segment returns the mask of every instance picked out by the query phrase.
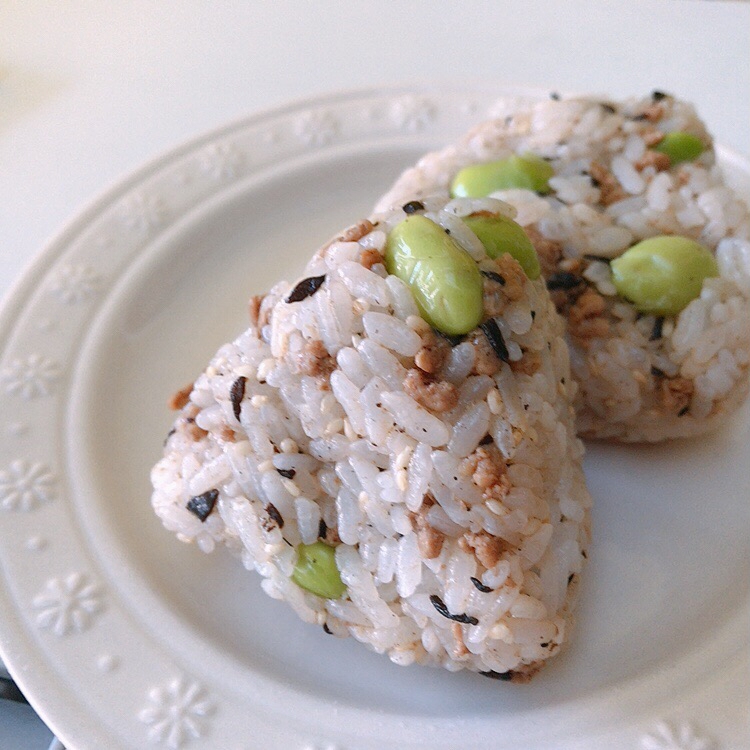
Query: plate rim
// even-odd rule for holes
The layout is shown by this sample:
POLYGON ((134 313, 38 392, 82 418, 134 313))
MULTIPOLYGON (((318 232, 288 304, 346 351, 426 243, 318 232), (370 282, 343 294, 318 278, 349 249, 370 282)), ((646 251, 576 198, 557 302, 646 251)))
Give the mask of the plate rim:
MULTIPOLYGON (((20 273, 4 296, 0 308, 0 356, 4 356, 9 346, 9 339, 22 313, 24 301, 29 301, 51 267, 70 246, 71 242, 82 234, 88 225, 132 190, 171 165, 211 143, 228 137, 246 128, 313 107, 329 106, 371 96, 435 95, 443 96, 457 92, 458 84, 446 81, 446 84, 406 84, 394 86, 357 88, 300 98, 241 117, 205 131, 151 158, 105 187, 70 218, 34 256, 20 273)), ((22 667, 18 666, 14 647, 7 635, 8 630, 4 623, 0 629, 0 649, 11 672, 23 690, 28 690, 35 708, 46 721, 49 703, 38 701, 32 684, 34 677, 27 678, 22 667)), ((542 87, 508 87, 487 82, 469 89, 474 94, 490 92, 495 99, 505 96, 522 96, 539 98, 551 91, 542 87)), ((717 145, 717 152, 723 158, 733 162, 743 171, 750 173, 750 161, 739 152, 717 145)), ((0 599, 7 602, 8 582, 4 574, 2 578, 5 585, 0 586, 0 599)), ((33 653, 34 639, 23 632, 24 639, 33 653)), ((55 717, 50 717, 50 726, 56 725, 55 717)), ((26 658, 34 654, 19 655, 18 660, 26 658)), ((66 730, 60 733, 65 738, 71 735, 66 730)), ((19 619, 19 629, 24 631, 23 625, 19 619)), ((97 742, 106 742, 108 738, 104 737, 97 742)), ((177 222, 183 215, 174 218, 177 222)))

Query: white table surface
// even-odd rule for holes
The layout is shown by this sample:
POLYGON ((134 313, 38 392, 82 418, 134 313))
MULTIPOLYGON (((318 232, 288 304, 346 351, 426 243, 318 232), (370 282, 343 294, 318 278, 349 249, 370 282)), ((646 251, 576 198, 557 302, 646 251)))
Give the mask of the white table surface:
MULTIPOLYGON (((479 80, 621 96, 662 89, 694 102, 718 141, 746 154, 750 151, 750 2, 707 0, 488 0, 458 3, 429 0, 366 2, 359 0, 340 2, 151 0, 111 2, 17 0, 0 6, 0 296, 4 295, 26 265, 64 223, 109 185, 153 156, 222 123, 294 99, 342 89, 434 80, 479 80)), ((0 704, 0 749, 45 749, 51 737, 24 706, 0 704)))

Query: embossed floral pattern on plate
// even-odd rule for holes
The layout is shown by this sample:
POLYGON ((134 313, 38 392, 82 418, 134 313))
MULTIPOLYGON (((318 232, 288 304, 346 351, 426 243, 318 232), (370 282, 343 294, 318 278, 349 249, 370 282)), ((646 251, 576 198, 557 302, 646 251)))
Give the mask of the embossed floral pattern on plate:
POLYGON ((693 725, 687 722, 672 722, 660 721, 652 731, 644 735, 641 740, 641 750, 716 750, 717 746, 711 739, 700 734, 693 725))
POLYGON ((60 366, 57 362, 40 354, 35 353, 30 355, 13 359, 7 367, 0 372, 0 379, 9 394, 16 395, 27 401, 37 398, 48 396, 52 394, 62 373, 60 366))
POLYGON ((39 463, 32 463, 23 459, 18 459, 13 461, 7 469, 0 472, 0 508, 10 511, 17 511, 28 512, 45 503, 52 501, 57 495, 57 479, 55 475, 46 465, 39 463))
POLYGON ((177 750, 193 739, 198 739, 206 734, 208 727, 208 717, 214 712, 214 706, 208 698, 204 689, 199 683, 180 676, 169 681, 165 684, 151 688, 148 693, 149 704, 139 712, 138 719, 149 727, 148 736, 151 742, 164 745, 172 750, 177 750))
POLYGON ((50 630, 58 636, 83 632, 91 625, 94 619, 104 608, 104 599, 99 586, 92 582, 85 573, 74 572, 62 578, 51 578, 46 582, 42 591, 33 598, 33 605, 37 612, 36 623, 41 628, 50 630))

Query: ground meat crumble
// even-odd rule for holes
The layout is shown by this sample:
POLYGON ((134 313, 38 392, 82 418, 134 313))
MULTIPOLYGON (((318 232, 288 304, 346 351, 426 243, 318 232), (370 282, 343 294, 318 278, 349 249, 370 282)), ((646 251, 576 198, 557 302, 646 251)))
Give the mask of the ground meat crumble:
POLYGON ((644 109, 641 114, 644 119, 652 123, 657 122, 664 116, 664 108, 662 104, 653 103, 644 109))
POLYGON ((542 359, 539 352, 526 351, 523 355, 521 359, 510 363, 511 370, 516 374, 531 375, 535 374, 540 368, 542 363, 542 359))
POLYGON ((511 485, 507 474, 505 462, 496 446, 490 445, 480 446, 462 462, 461 471, 465 476, 471 476, 473 482, 480 489, 485 500, 503 500, 510 489, 511 485))
POLYGON ((527 278, 525 273, 519 262, 508 253, 504 253, 495 260, 495 265, 499 274, 506 281, 502 288, 506 297, 511 301, 515 301, 523 298, 527 278))
POLYGON ((381 253, 374 249, 364 249, 361 254, 360 261, 361 265, 369 270, 375 265, 383 263, 384 259, 381 253))
POLYGON ((236 442, 237 436, 233 429, 227 425, 224 425, 221 429, 218 434, 220 439, 226 442, 236 442))
POLYGON ((444 338, 437 336, 431 329, 422 335, 422 346, 415 356, 414 362, 419 369, 429 374, 434 374, 438 372, 444 364, 448 354, 449 345, 444 338))
POLYGON ((600 189, 600 203, 606 207, 627 197, 627 195, 614 175, 603 165, 596 161, 592 161, 589 170, 590 175, 600 189))
POLYGON ((684 413, 684 410, 688 409, 691 401, 694 390, 694 381, 683 377, 661 379, 660 393, 663 406, 668 412, 684 413))
POLYGON ((584 340, 606 336, 609 331, 609 323, 603 315, 606 309, 606 303, 602 295, 588 287, 578 298, 570 309, 568 317, 569 330, 572 336, 584 340))
POLYGON ((664 134, 659 130, 655 128, 648 128, 641 133, 641 137, 647 147, 651 147, 656 145, 663 140, 664 134))
POLYGON ((505 542, 501 539, 492 535, 485 531, 481 531, 477 533, 468 532, 463 535, 459 541, 459 546, 465 551, 473 553, 476 558, 485 568, 490 569, 494 567, 501 559, 503 554, 507 547, 505 542))
POLYGON ((459 392, 455 385, 446 381, 438 381, 420 369, 413 368, 408 371, 403 384, 405 393, 422 406, 435 413, 441 413, 453 409, 458 402, 459 392))
POLYGON ((434 502, 429 494, 418 512, 410 514, 411 522, 416 534, 418 548, 420 555, 423 559, 434 559, 440 554, 445 538, 445 534, 429 524, 426 517, 427 512, 434 502))
POLYGON ((195 422, 195 418, 200 411, 199 407, 194 404, 189 404, 183 413, 183 417, 177 422, 176 426, 184 425, 185 431, 192 440, 197 442, 207 437, 208 432, 199 427, 195 422))
POLYGON ((248 308, 249 318, 252 325, 257 327, 259 323, 261 307, 264 297, 263 295, 253 295, 248 302, 248 308))
POLYGON ((375 225, 367 219, 363 219, 347 228, 337 237, 335 241, 346 242, 354 242, 359 240, 374 229, 375 225))
POLYGON ((542 273, 545 277, 551 275, 555 272, 562 257, 563 248, 559 242, 545 238, 535 227, 530 226, 523 228, 535 249, 540 263, 542 273))
POLYGON ((296 356, 296 362, 300 373, 313 377, 317 377, 321 376, 326 377, 331 374, 336 367, 335 361, 329 354, 322 341, 318 340, 307 341, 301 352, 300 350, 296 356))
POLYGON ((665 154, 657 151, 649 150, 637 161, 635 163, 635 167, 639 172, 650 166, 654 167, 658 171, 665 171, 669 169, 671 165, 670 157, 665 154))
POLYGON ((191 383, 179 390, 170 397, 167 403, 168 409, 176 411, 180 410, 186 406, 188 402, 193 389, 194 384, 191 383))
POLYGON ((474 346, 475 359, 472 373, 479 375, 487 375, 492 376, 500 370, 502 364, 500 360, 484 334, 481 330, 477 330, 470 335, 469 342, 474 346))

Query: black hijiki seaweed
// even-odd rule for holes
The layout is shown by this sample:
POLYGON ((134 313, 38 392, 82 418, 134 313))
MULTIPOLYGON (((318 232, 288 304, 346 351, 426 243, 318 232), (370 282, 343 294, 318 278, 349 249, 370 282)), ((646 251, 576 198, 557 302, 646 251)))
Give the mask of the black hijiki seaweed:
POLYGON ((277 468, 276 470, 278 474, 285 478, 289 479, 293 479, 297 472, 293 469, 287 469, 277 468))
POLYGON ((230 391, 230 398, 233 408, 234 417, 239 421, 241 412, 241 403, 244 397, 247 379, 245 376, 239 376, 232 384, 230 391))
POLYGON ((452 348, 463 342, 465 335, 450 335, 436 329, 433 329, 434 332, 449 343, 452 348))
POLYGON ((480 270, 481 275, 503 286, 507 283, 504 277, 498 273, 491 271, 484 270, 480 270))
POLYGON ((202 494, 192 497, 186 504, 187 510, 194 514, 201 522, 205 521, 212 511, 215 505, 220 492, 216 489, 212 489, 202 494))
POLYGON ((513 671, 499 672, 493 670, 488 671, 480 671, 479 674, 485 677, 496 680, 505 681, 511 681, 514 675, 513 671))
POLYGON ((413 214, 420 211, 424 211, 425 207, 421 201, 413 200, 406 203, 402 206, 402 210, 407 214, 413 214))
POLYGON ((566 290, 574 288, 585 282, 583 278, 575 274, 567 272, 561 272, 551 275, 547 280, 547 289, 551 291, 562 289, 562 290, 566 290))
POLYGON ((265 510, 268 514, 270 518, 276 522, 279 528, 283 528, 284 524, 284 520, 281 514, 278 510, 272 503, 268 503, 265 507, 265 510))
POLYGON ((488 593, 494 590, 481 582, 478 578, 474 577, 470 577, 470 579, 474 585, 480 592, 488 593))
POLYGON ((662 338, 663 332, 663 326, 665 318, 662 316, 658 316, 655 320, 649 339, 649 341, 654 341, 662 338))
POLYGON ((442 599, 437 595, 434 594, 429 597, 431 602, 439 614, 453 621, 463 624, 474 625, 478 625, 478 620, 476 617, 470 616, 464 613, 460 614, 451 614, 442 599))
POLYGON ((320 276, 309 277, 299 282, 294 288, 286 300, 287 303, 293 303, 301 301, 315 294, 323 284, 326 278, 325 274, 320 276))
POLYGON ((510 363, 510 358, 509 353, 502 334, 494 318, 490 318, 479 325, 480 328, 489 342, 498 358, 505 363, 510 363))

